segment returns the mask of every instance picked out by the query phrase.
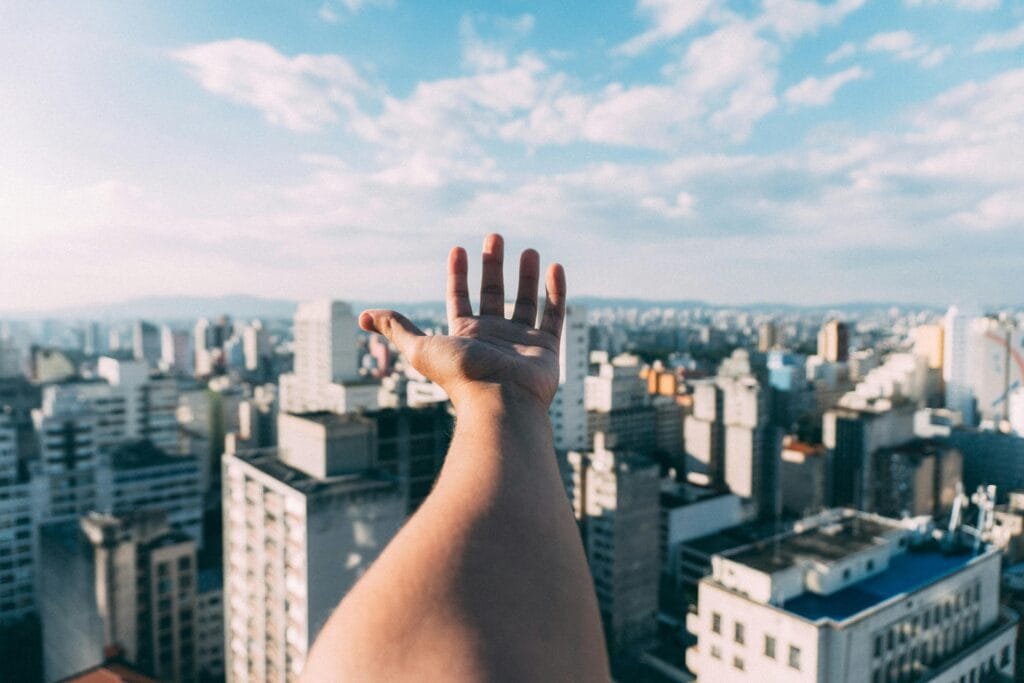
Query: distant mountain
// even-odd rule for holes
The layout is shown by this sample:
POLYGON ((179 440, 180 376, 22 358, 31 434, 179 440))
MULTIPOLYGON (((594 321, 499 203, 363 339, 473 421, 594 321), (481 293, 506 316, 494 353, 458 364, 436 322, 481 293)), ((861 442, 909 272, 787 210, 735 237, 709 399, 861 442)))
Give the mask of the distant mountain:
POLYGON ((100 320, 121 320, 136 319, 159 320, 181 320, 202 317, 214 317, 225 313, 237 318, 290 318, 294 313, 297 303, 289 300, 263 298, 247 295, 237 294, 214 297, 157 296, 136 298, 119 302, 53 309, 33 312, 0 313, 0 317, 21 319, 42 318, 100 320))
MULTIPOLYGON (((214 297, 155 296, 132 299, 119 302, 27 312, 0 313, 0 319, 29 319, 52 318, 60 319, 121 320, 143 319, 159 321, 164 320, 189 320, 201 317, 213 317, 225 313, 236 318, 286 319, 293 316, 298 302, 292 300, 264 298, 241 294, 214 297)), ((945 306, 899 302, 851 302, 816 305, 802 305, 771 302, 757 302, 746 304, 723 304, 697 300, 654 300, 590 296, 570 297, 570 302, 583 305, 590 309, 605 308, 634 308, 642 310, 657 308, 691 309, 695 308, 740 310, 758 313, 825 313, 832 311, 859 314, 892 308, 941 311, 945 306)), ((411 315, 419 313, 444 314, 444 301, 403 302, 351 301, 351 306, 357 311, 366 308, 393 308, 411 315)))

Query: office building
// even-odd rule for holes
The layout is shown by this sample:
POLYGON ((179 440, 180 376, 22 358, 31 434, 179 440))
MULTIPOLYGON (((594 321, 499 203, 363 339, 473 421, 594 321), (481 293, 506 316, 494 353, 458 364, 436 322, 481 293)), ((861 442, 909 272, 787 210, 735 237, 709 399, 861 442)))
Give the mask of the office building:
POLYGON ((35 607, 34 572, 34 550, 36 542, 36 527, 34 515, 33 486, 21 476, 18 454, 18 435, 14 422, 7 413, 0 411, 0 626, 10 624, 32 613, 35 607))
POLYGON ((165 325, 161 329, 161 350, 160 369, 166 372, 171 372, 176 374, 189 375, 194 374, 195 354, 192 335, 186 330, 177 330, 165 325))
POLYGON ((914 438, 914 420, 915 408, 912 404, 894 403, 887 398, 859 403, 859 407, 836 407, 826 413, 823 422, 823 443, 828 448, 831 465, 831 488, 828 499, 829 506, 849 506, 865 509, 870 503, 870 497, 873 486, 873 455, 878 449, 902 444, 914 438))
POLYGON ((779 344, 781 340, 781 336, 779 333, 778 327, 775 321, 769 320, 760 324, 758 328, 758 352, 763 353, 767 353, 779 344))
POLYGON ((102 356, 97 363, 97 374, 124 396, 125 424, 125 439, 146 439, 170 453, 178 453, 178 427, 176 416, 178 405, 178 386, 175 379, 166 375, 151 374, 148 366, 142 361, 127 361, 102 356))
POLYGON ((249 326, 245 327, 242 334, 244 362, 245 369, 250 372, 258 372, 264 370, 269 366, 270 346, 268 335, 261 320, 254 320, 249 326))
POLYGON ((790 515, 803 516, 817 512, 828 506, 829 481, 829 465, 828 452, 823 444, 803 442, 790 434, 784 438, 780 458, 780 483, 781 503, 783 512, 790 515))
POLYGON ((302 416, 281 416, 278 448, 225 454, 223 460, 225 672, 228 683, 257 680, 279 682, 296 681, 312 642, 334 608, 399 529, 405 518, 406 505, 396 482, 365 469, 372 458, 372 441, 363 433, 359 416, 322 413, 302 416))
POLYGON ((1024 330, 1009 320, 982 316, 972 321, 970 332, 971 336, 969 370, 969 382, 974 399, 977 419, 998 422, 1009 420, 1010 393, 1024 385, 1024 330))
POLYGON ((963 458, 958 450, 940 442, 931 440, 916 439, 896 446, 878 449, 874 453, 872 498, 867 509, 884 516, 896 518, 925 515, 938 518, 948 514, 952 508, 956 494, 956 488, 963 481, 963 458))
POLYGON ((407 514, 413 514, 430 492, 442 467, 449 447, 454 426, 454 418, 450 407, 445 404, 434 404, 423 408, 406 407, 382 410, 367 414, 375 424, 376 444, 374 468, 386 473, 397 480, 407 507, 407 514))
POLYGON ((691 381, 691 391, 693 398, 693 409, 691 415, 686 416, 684 423, 685 466, 687 478, 695 483, 721 485, 724 481, 724 394, 722 389, 714 379, 691 381))
POLYGON ((956 306, 951 306, 945 316, 943 326, 943 378, 945 385, 945 407, 960 412, 965 425, 976 425, 975 400, 971 386, 971 371, 972 343, 971 324, 974 316, 972 312, 963 311, 956 306))
POLYGON ((559 385, 549 411, 552 424, 555 449, 560 452, 585 449, 588 444, 587 421, 587 410, 585 406, 585 385, 588 369, 588 350, 589 338, 586 309, 582 306, 569 304, 567 308, 559 349, 559 385))
POLYGON ((0 336, 0 378, 16 377, 23 374, 22 361, 22 352, 15 344, 13 340, 0 336))
POLYGON ((139 512, 118 517, 93 512, 79 519, 43 526, 40 532, 40 609, 44 642, 44 664, 46 680, 57 680, 101 663, 112 648, 122 652, 125 658, 162 680, 185 683, 196 679, 196 541, 168 526, 161 512, 139 512))
POLYGON ((653 638, 658 605, 660 525, 660 483, 657 465, 648 459, 605 443, 605 435, 597 434, 594 451, 586 454, 574 451, 569 454, 575 475, 573 497, 583 531, 583 538, 611 656, 641 647, 653 638))
POLYGON ((109 455, 101 457, 96 476, 98 494, 95 509, 117 515, 126 514, 136 510, 161 509, 172 528, 184 532, 202 546, 202 513, 203 509, 201 461, 192 456, 170 456, 147 440, 124 441, 109 455))
POLYGON ((210 680, 224 679, 224 627, 223 576, 221 567, 199 570, 197 582, 196 631, 196 663, 201 679, 210 680))
POLYGON ((588 444, 592 444, 596 434, 614 435, 619 447, 651 456, 658 445, 658 411, 654 406, 645 381, 641 374, 642 370, 638 357, 624 354, 597 364, 597 373, 586 376, 584 387, 584 404, 586 411, 588 444))
POLYGON ((698 611, 687 616, 688 630, 697 636, 697 644, 687 650, 686 665, 702 681, 791 681, 831 683, 883 683, 914 680, 941 683, 1013 679, 1018 615, 999 604, 1000 551, 984 547, 976 555, 969 547, 944 545, 926 533, 909 529, 892 519, 845 510, 805 521, 791 532, 714 556, 713 573, 699 583, 698 611))
POLYGON ((817 355, 827 362, 838 363, 846 362, 849 357, 849 331, 846 323, 838 320, 829 320, 819 331, 817 342, 817 355))
POLYGON ((132 329, 132 351, 134 360, 144 362, 149 367, 155 367, 161 358, 162 352, 161 330, 155 325, 147 321, 139 320, 134 323, 132 329))
POLYGON ((988 429, 955 429, 950 429, 946 442, 963 454, 964 488, 968 491, 973 491, 979 486, 996 485, 1000 502, 1005 501, 1009 491, 1024 490, 1024 437, 1011 433, 988 429))
POLYGON ((280 376, 279 398, 282 411, 298 414, 321 411, 340 413, 376 409, 379 389, 379 381, 363 378, 359 373, 359 355, 357 345, 357 320, 348 304, 338 301, 318 301, 299 304, 294 319, 294 372, 280 376))

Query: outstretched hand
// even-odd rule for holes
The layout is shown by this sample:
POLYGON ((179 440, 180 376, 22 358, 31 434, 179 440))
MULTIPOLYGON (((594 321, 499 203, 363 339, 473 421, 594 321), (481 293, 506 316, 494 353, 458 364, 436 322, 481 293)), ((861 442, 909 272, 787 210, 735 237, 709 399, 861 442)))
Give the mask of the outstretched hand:
POLYGON ((447 298, 448 334, 427 336, 403 315, 391 310, 374 309, 361 312, 359 323, 363 330, 377 332, 388 338, 417 370, 444 389, 457 407, 463 400, 472 400, 473 393, 496 391, 506 398, 538 400, 546 409, 553 398, 559 382, 559 342, 565 314, 565 270, 558 264, 552 264, 546 272, 546 300, 540 325, 536 325, 538 309, 539 255, 534 249, 527 249, 521 254, 517 297, 511 319, 505 318, 504 276, 503 271, 504 245, 500 235, 490 234, 484 241, 479 315, 473 315, 469 295, 467 253, 460 247, 452 248, 448 261, 447 298))

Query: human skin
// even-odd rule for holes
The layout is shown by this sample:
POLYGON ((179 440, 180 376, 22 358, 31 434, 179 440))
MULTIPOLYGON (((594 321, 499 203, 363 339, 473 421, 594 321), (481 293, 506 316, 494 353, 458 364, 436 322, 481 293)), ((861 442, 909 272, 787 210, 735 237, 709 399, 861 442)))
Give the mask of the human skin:
POLYGON ((447 391, 456 412, 456 425, 450 449, 433 491, 336 609, 317 638, 303 672, 302 681, 608 681, 610 677, 597 604, 583 549, 556 464, 548 409, 559 383, 559 340, 564 321, 566 289, 564 270, 556 263, 546 271, 546 300, 540 324, 536 326, 540 269, 538 252, 526 249, 521 256, 517 299, 511 320, 504 317, 503 242, 499 235, 488 235, 484 242, 479 316, 472 313, 467 282, 467 254, 461 247, 451 250, 448 262, 447 306, 449 334, 427 336, 394 310, 367 310, 360 315, 361 328, 385 335, 415 368, 447 391))

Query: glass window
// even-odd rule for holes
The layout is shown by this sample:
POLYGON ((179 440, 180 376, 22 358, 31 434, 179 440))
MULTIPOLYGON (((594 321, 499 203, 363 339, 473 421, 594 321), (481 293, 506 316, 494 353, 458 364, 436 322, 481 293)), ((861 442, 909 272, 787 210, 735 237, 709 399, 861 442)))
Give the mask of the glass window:
POLYGON ((744 625, 739 622, 735 622, 734 629, 734 641, 739 644, 744 644, 744 625))
POLYGON ((776 641, 774 637, 767 635, 766 634, 764 642, 764 655, 773 659, 774 659, 776 655, 776 641))
POLYGON ((711 650, 711 656, 716 659, 721 659, 721 652, 720 648, 716 645, 712 645, 711 650))
POLYGON ((721 614, 717 612, 712 612, 712 631, 717 634, 721 634, 721 614))
POLYGON ((792 645, 790 645, 788 663, 790 667, 800 671, 800 657, 801 653, 800 648, 792 645))
POLYGON ((735 655, 733 659, 733 664, 736 669, 740 670, 744 670, 745 666, 743 659, 735 655))

